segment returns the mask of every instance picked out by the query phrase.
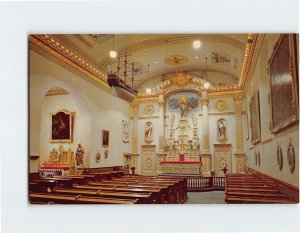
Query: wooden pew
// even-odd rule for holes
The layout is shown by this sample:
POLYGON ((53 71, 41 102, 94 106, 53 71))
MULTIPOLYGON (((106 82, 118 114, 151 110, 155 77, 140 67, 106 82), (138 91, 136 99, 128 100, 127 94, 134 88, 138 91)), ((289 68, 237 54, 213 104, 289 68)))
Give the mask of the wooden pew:
POLYGON ((125 199, 108 198, 98 197, 91 197, 78 195, 76 196, 64 195, 50 194, 34 193, 30 193, 30 201, 33 202, 40 202, 49 203, 49 202, 57 204, 136 204, 138 201, 138 199, 133 200, 125 199))
POLYGON ((76 189, 54 188, 52 193, 71 195, 75 195, 75 196, 79 195, 90 196, 105 197, 116 198, 131 199, 135 200, 138 199, 137 205, 138 204, 155 204, 155 202, 153 198, 152 197, 152 193, 148 192, 149 193, 139 193, 131 192, 111 191, 100 190, 96 191, 97 190, 77 189, 76 189))
POLYGON ((285 194, 280 193, 280 190, 272 183, 268 183, 251 174, 245 175, 233 175, 229 174, 228 177, 226 175, 225 203, 268 203, 272 204, 279 203, 297 203, 291 198, 285 194))
POLYGON ((154 202, 158 204, 168 204, 168 200, 166 195, 166 191, 161 188, 146 188, 126 187, 111 186, 91 185, 74 185, 74 188, 79 189, 93 190, 97 190, 104 191, 102 190, 113 191, 133 192, 138 193, 152 193, 154 202))

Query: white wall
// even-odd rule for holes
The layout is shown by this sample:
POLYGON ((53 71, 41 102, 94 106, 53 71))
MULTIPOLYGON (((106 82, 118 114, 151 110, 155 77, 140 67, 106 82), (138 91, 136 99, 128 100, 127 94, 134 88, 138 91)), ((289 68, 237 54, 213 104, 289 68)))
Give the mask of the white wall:
MULTIPOLYGON (((49 142, 51 129, 51 114, 62 108, 75 113, 73 137, 73 142, 64 144, 65 149, 70 147, 75 152, 78 143, 82 143, 85 150, 84 167, 101 167, 119 165, 123 165, 123 152, 129 152, 131 149, 131 142, 126 144, 122 142, 122 120, 130 121, 131 109, 130 103, 113 96, 79 77, 35 52, 30 49, 30 130, 30 154, 39 154, 41 164, 54 146, 56 149, 59 145, 49 142), (104 150, 106 149, 101 147, 102 130, 110 130, 109 156, 106 160, 104 157, 104 150), (54 86, 58 86, 67 90, 71 94, 44 97, 48 90, 54 86), (94 157, 99 149, 101 156, 101 162, 97 164, 94 157)), ((30 161, 30 171, 35 173, 37 169, 36 161, 30 161)))
POLYGON ((269 78, 267 73, 268 61, 273 51, 274 46, 279 37, 279 34, 266 34, 262 46, 249 87, 246 91, 244 104, 249 118, 249 140, 246 139, 246 134, 245 123, 244 126, 244 143, 245 151, 248 157, 248 167, 249 167, 286 182, 299 187, 299 123, 281 132, 274 134, 271 133, 269 126, 271 119, 271 107, 268 100, 268 96, 270 92, 269 78), (253 93, 258 90, 259 91, 260 105, 261 133, 261 142, 251 146, 251 134, 250 123, 249 104, 253 93), (289 142, 289 138, 291 138, 296 152, 296 168, 293 174, 289 171, 287 157, 287 147, 289 142), (278 142, 281 146, 283 154, 283 168, 281 172, 278 165, 276 153, 278 142), (261 165, 255 165, 255 151, 260 150, 261 165))

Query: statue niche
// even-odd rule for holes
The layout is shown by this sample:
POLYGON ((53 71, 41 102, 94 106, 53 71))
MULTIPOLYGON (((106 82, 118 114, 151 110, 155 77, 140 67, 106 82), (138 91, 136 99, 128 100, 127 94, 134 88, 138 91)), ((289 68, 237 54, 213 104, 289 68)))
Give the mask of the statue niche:
POLYGON ((221 143, 226 143, 228 139, 227 134, 227 123, 225 119, 222 118, 218 120, 217 125, 217 141, 219 141, 221 143))

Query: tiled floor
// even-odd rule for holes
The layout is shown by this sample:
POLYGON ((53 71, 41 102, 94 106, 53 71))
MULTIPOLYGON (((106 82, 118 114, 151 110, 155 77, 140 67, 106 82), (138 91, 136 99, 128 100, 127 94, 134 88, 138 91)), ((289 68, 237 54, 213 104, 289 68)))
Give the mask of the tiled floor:
POLYGON ((183 204, 224 204, 224 191, 213 191, 209 192, 188 192, 188 200, 183 204))

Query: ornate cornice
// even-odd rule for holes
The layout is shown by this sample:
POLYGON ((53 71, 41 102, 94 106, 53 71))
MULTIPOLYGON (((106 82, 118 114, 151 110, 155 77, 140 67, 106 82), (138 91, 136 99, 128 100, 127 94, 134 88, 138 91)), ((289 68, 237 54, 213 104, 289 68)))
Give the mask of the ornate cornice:
POLYGON ((107 83, 107 77, 103 72, 99 70, 79 56, 58 42, 48 35, 44 34, 45 35, 30 35, 29 39, 30 43, 36 47, 40 50, 53 57, 73 69, 88 77, 91 81, 96 82, 102 86, 106 89, 111 89, 107 83))
POLYGON ((254 55, 254 52, 256 48, 258 36, 258 34, 249 33, 248 37, 248 41, 246 46, 244 58, 242 68, 240 77, 238 85, 239 88, 243 89, 245 85, 246 81, 248 77, 250 66, 251 66, 254 55))

